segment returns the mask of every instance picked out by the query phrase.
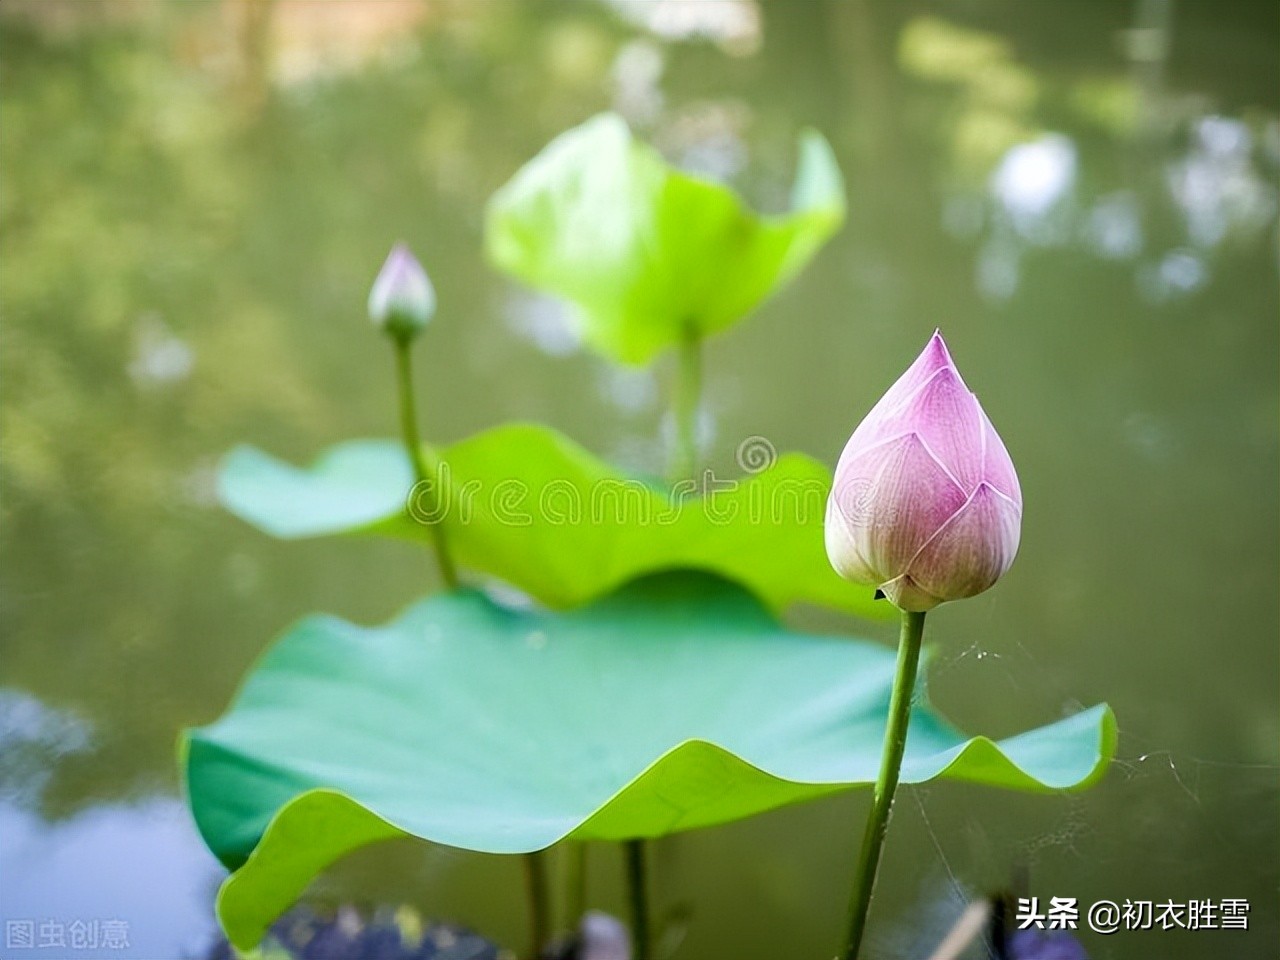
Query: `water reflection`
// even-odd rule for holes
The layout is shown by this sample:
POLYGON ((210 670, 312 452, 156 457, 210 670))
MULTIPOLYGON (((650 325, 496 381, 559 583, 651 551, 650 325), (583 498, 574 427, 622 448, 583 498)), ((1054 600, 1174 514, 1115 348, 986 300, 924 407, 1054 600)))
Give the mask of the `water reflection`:
POLYGON ((644 3, 631 3, 624 0, 609 0, 621 15, 644 27, 656 36, 668 40, 711 40, 727 53, 741 56, 750 55, 758 50, 761 42, 761 14, 757 4, 748 0, 709 0, 697 3, 689 3, 678 0, 650 0, 644 3))
POLYGON ((624 44, 618 51, 611 69, 611 78, 614 85, 612 107, 634 125, 646 127, 658 119, 665 105, 660 83, 664 67, 664 56, 658 44, 646 39, 637 39, 624 44))
POLYGON ((1074 143, 1062 134, 1050 133, 1030 142, 1011 147, 1001 159, 991 177, 990 186, 991 192, 1014 230, 1028 242, 1038 245, 1051 245, 1062 240, 1062 232, 1053 230, 1053 213, 1067 201, 1076 181, 1077 154, 1074 143))
POLYGON ((582 350, 582 334, 580 324, 569 305, 563 301, 534 291, 513 291, 508 296, 504 312, 508 318, 508 325, 512 332, 534 344, 540 350, 551 357, 567 357, 582 350))
POLYGON ((1253 133, 1243 120, 1218 116, 1207 116, 1193 123, 1190 132, 1190 143, 1184 155, 1168 164, 1167 177, 1169 188, 1184 217, 1189 239, 1198 247, 1216 247, 1233 234, 1256 235, 1265 231, 1274 221, 1276 214, 1276 190, 1256 166, 1259 154, 1253 133))
POLYGON ((83 753, 92 747, 91 729, 84 721, 71 714, 52 710, 35 697, 21 690, 0 688, 0 800, 14 803, 28 808, 36 806, 45 786, 62 759, 69 755, 83 753))
POLYGON ((0 916, 7 922, 33 922, 36 934, 32 947, 21 955, 48 960, 64 960, 71 948, 77 957, 173 958, 199 956, 212 937, 211 903, 221 871, 196 834, 183 803, 170 799, 156 799, 133 807, 101 806, 52 826, 14 804, 0 804, 0 877, 21 878, 21 883, 6 882, 0 889, 0 916), (72 944, 78 928, 83 941, 72 944), (112 942, 111 924, 119 935, 112 942))
POLYGON ((1139 205, 1136 196, 1130 191, 1122 191, 1100 196, 1086 215, 1082 232, 1085 242, 1094 253, 1102 258, 1122 260, 1132 259, 1140 253, 1144 245, 1139 205))
POLYGON ((134 353, 129 363, 128 372, 133 381, 141 387, 157 387, 185 379, 190 374, 195 361, 194 352, 187 343, 173 334, 158 316, 153 314, 141 318, 136 327, 134 353))
MULTIPOLYGON (((710 462, 729 471, 737 441, 752 435, 832 461, 852 425, 940 323, 1019 463, 1027 499, 1023 554, 998 592, 937 616, 944 645, 931 689, 962 724, 998 734, 1051 719, 1071 700, 1110 699, 1122 718, 1122 763, 1098 790, 1074 799, 998 797, 957 786, 920 792, 893 841, 881 915, 901 927, 936 893, 940 865, 979 889, 1004 882, 1015 859, 1058 893, 1141 897, 1246 896, 1270 904, 1276 884, 1277 636, 1277 215, 1280 144, 1275 5, 1257 0, 1009 5, 980 2, 928 13, 913 3, 452 3, 352 5, 237 0, 220 4, 4 3, 0 232, 3 627, 1 912, 132 909, 159 957, 207 929, 207 873, 173 806, 175 731, 216 716, 262 645, 302 612, 321 607, 366 623, 387 617, 423 589, 428 562, 404 544, 273 544, 218 513, 207 494, 215 457, 244 439, 301 460, 337 439, 393 433, 389 360, 362 318, 367 285, 392 241, 409 240, 433 273, 442 306, 422 362, 425 422, 444 441, 512 417, 543 419, 633 471, 661 469, 666 369, 615 372, 582 348, 563 308, 495 278, 481 256, 482 207, 489 193, 560 130, 615 105, 680 164, 729 179, 755 205, 782 206, 802 125, 828 133, 850 184, 850 223, 805 275, 747 324, 709 343, 703 441, 710 462)), ((843 840, 865 797, 791 810, 687 839, 669 896, 701 903, 680 956, 824 956, 839 933, 850 852, 843 840)), ((379 851, 349 889, 420 897, 425 910, 517 937, 518 876, 456 855, 427 879, 379 851)), ((1203 940, 1092 944, 1116 957, 1203 956, 1203 940)), ((1256 932, 1237 956, 1266 956, 1277 926, 1259 905, 1256 932)), ((618 907, 615 871, 602 853, 597 905, 618 907)))

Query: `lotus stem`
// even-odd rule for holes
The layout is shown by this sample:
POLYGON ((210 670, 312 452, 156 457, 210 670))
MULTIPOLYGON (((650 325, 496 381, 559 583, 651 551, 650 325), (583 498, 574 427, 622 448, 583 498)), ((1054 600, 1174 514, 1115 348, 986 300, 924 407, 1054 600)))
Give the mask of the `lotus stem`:
MULTIPOLYGON (((678 367, 672 402, 676 440, 669 473, 672 484, 695 479, 699 466, 698 449, 698 421, 702 395, 702 338, 691 322, 686 327, 678 349, 678 367)), ((644 842, 637 840, 628 845, 629 877, 639 871, 639 880, 633 879, 631 886, 635 947, 634 960, 648 960, 649 936, 645 885, 644 842)))
POLYGON ((566 846, 564 867, 565 921, 571 929, 577 929, 586 909, 587 865, 587 846, 585 842, 570 841, 566 846))
POLYGON ((702 364, 701 337, 690 327, 686 332, 679 346, 677 377, 673 397, 673 409, 676 440, 671 469, 671 480, 677 481, 693 478, 698 466, 698 418, 702 388, 702 364))
POLYGON ((925 613, 903 611, 895 677, 892 689, 880 771, 875 785, 872 809, 869 815, 857 864, 851 902, 849 935, 842 960, 857 960, 864 935, 868 913, 905 747, 923 634, 925 613))
POLYGON ((458 587, 458 575, 442 524, 443 518, 440 485, 433 464, 429 462, 418 427, 412 377, 411 343, 408 337, 396 337, 394 341, 396 353, 402 439, 412 465, 415 478, 415 488, 422 491, 428 516, 428 524, 441 579, 449 591, 458 587))
POLYGON ((625 842, 628 893, 630 901, 633 948, 632 960, 651 960, 650 949, 650 933, 647 884, 646 841, 642 839, 633 839, 625 842))
POLYGON ((548 941, 550 933, 550 904, 547 881, 545 855, 541 850, 523 855, 528 902, 531 940, 529 955, 532 960, 536 960, 542 955, 541 951, 548 941))

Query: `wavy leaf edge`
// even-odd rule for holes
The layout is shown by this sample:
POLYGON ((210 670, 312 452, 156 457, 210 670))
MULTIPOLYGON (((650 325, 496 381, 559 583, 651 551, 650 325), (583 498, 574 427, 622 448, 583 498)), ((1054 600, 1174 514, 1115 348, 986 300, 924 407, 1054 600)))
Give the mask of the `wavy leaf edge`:
MULTIPOLYGON (((250 445, 238 445, 225 455, 218 469, 217 493, 220 504, 241 520, 277 539, 300 540, 329 536, 384 536, 428 544, 425 526, 410 517, 406 506, 413 486, 411 467, 397 440, 366 438, 342 441, 322 451, 301 467, 250 445), (376 497, 380 508, 367 510, 351 521, 282 525, 253 493, 262 469, 300 490, 324 486, 324 468, 347 459, 357 460, 372 455, 399 472, 376 497)), ((895 612, 885 603, 874 601, 871 589, 834 581, 823 555, 822 564, 830 582, 799 588, 782 578, 772 590, 768 570, 743 567, 729 549, 718 563, 689 554, 690 545, 716 528, 731 534, 743 521, 734 520, 722 526, 709 525, 677 540, 665 556, 657 549, 652 559, 638 558, 608 577, 596 570, 594 583, 556 596, 510 579, 463 555, 463 562, 481 572, 508 581, 554 609, 574 607, 603 596, 639 576, 675 568, 699 568, 749 586, 776 612, 797 603, 826 607, 872 621, 891 620, 895 612)), ((667 492, 654 488, 645 478, 625 475, 569 436, 537 422, 511 421, 481 430, 439 449, 442 463, 483 456, 491 449, 534 443, 580 468, 577 480, 640 485, 647 489, 647 510, 663 510, 670 506, 667 492)), ((819 481, 829 488, 832 474, 827 466, 807 453, 790 451, 777 456, 766 468, 734 478, 735 488, 710 494, 740 507, 736 516, 746 517, 759 492, 774 490, 776 485, 819 481)), ((597 524, 583 519, 581 526, 599 530, 602 537, 628 536, 629 523, 597 524)), ((705 510, 706 494, 682 499, 680 510, 705 510)), ((678 520, 670 526, 657 527, 663 538, 683 521, 678 520)), ((784 525, 775 519, 764 526, 783 532, 784 525)))
MULTIPOLYGON (((984 735, 975 735, 951 751, 955 755, 936 771, 920 777, 904 767, 901 783, 919 784, 945 777, 972 753, 993 751, 999 762, 1019 776, 1028 792, 1054 793, 1083 791, 1103 777, 1114 755, 1119 735, 1113 710, 1103 702, 1048 725, 996 741, 984 735), (999 743, 1049 730, 1063 723, 1082 722, 1085 717, 1095 715, 1099 733, 1098 753, 1093 767, 1085 777, 1073 783, 1057 786, 1045 784, 1002 750, 999 743)), ((355 849, 380 840, 410 838, 438 844, 434 839, 419 835, 381 815, 343 791, 331 788, 314 788, 297 795, 277 810, 245 863, 225 880, 218 891, 216 909, 230 940, 241 950, 257 946, 274 917, 242 923, 231 908, 248 871, 252 872, 277 842, 283 823, 291 819, 298 810, 321 800, 332 800, 367 822, 370 840, 329 851, 322 861, 318 861, 313 876, 355 849)), ((812 793, 796 797, 779 806, 787 806, 871 785, 871 781, 799 781, 787 779, 709 740, 692 738, 672 747, 647 766, 577 826, 555 837, 544 845, 528 849, 488 850, 476 852, 512 855, 546 849, 566 840, 578 839, 578 833, 658 769, 692 750, 709 749, 750 776, 765 778, 782 785, 813 787, 812 793)))

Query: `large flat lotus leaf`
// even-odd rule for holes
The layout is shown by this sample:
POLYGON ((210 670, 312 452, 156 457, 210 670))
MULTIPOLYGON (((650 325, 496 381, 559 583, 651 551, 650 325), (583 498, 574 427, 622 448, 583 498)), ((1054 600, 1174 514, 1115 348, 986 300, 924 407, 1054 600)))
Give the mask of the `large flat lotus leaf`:
MULTIPOLYGON (((262 657, 228 713, 211 726, 188 732, 184 752, 188 795, 198 828, 213 852, 234 872, 221 890, 218 912, 232 942, 249 947, 324 867, 349 850, 378 839, 407 835, 470 850, 509 853, 538 850, 567 837, 590 841, 653 836, 722 823, 875 780, 895 660, 891 649, 866 642, 788 632, 743 588, 700 573, 673 572, 641 580, 593 605, 566 613, 507 609, 478 592, 462 591, 420 601, 387 626, 367 628, 324 616, 298 623, 262 657)), ((1104 705, 1010 739, 965 738, 925 706, 914 712, 901 778, 908 783, 944 777, 1021 790, 1048 791, 1082 786, 1100 776, 1115 747, 1114 720, 1104 705)))
MULTIPOLYGON (((872 590, 846 583, 831 570, 823 543, 823 510, 831 479, 826 468, 810 458, 790 453, 757 475, 731 482, 705 497, 677 499, 644 482, 627 478, 571 441, 544 426, 515 424, 491 429, 441 450, 451 492, 445 523, 451 545, 462 564, 507 581, 551 607, 579 606, 642 574, 675 567, 703 569, 745 583, 777 610, 796 602, 814 603, 875 619, 893 614, 888 604, 872 600, 872 590)), ((413 479, 407 456, 396 442, 367 440, 338 445, 307 469, 298 469, 249 447, 236 448, 225 460, 218 480, 221 500, 233 513, 274 536, 292 538, 344 533, 373 533, 428 541, 427 528, 406 509, 413 479)))
POLYGON ((580 309, 586 339, 613 359, 639 364, 691 333, 707 335, 731 326, 803 267, 844 220, 843 182, 828 143, 814 131, 803 136, 790 213, 776 216, 756 215, 726 186, 691 176, 669 166, 654 148, 634 140, 624 120, 605 113, 559 136, 490 199, 485 242, 495 265, 533 286, 569 300, 580 309))

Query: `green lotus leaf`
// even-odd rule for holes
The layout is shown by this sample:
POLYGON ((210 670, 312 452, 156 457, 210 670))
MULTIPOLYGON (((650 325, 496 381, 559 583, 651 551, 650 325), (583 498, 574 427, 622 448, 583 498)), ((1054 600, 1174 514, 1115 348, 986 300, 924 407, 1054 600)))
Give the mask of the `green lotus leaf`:
POLYGON ((726 186, 689 175, 671 167, 653 147, 634 140, 624 120, 604 113, 557 137, 491 198, 487 212, 486 245, 493 264, 532 286, 568 300, 579 308, 584 336, 590 344, 614 360, 644 363, 664 348, 692 335, 706 336, 731 326, 802 269, 844 220, 843 181, 828 143, 813 130, 803 135, 790 213, 774 216, 755 214, 726 186))
MULTIPOLYGON (((787 631, 746 589, 710 575, 680 571, 645 578, 590 606, 567 612, 505 608, 479 592, 463 590, 418 602, 385 627, 361 627, 330 617, 311 617, 291 628, 252 670, 229 712, 212 725, 186 733, 183 752, 188 797, 198 828, 212 851, 233 871, 219 894, 218 914, 233 944, 250 948, 321 870, 350 850, 383 838, 409 836, 469 850, 511 854, 545 848, 562 839, 605 840, 658 836, 718 824, 872 782, 876 777, 894 669, 894 652, 872 643, 787 631)), ((922 703, 914 711, 902 772, 905 783, 943 777, 1026 791, 1052 791, 1085 786, 1101 775, 1115 748, 1115 722, 1105 704, 1001 742, 963 736, 922 703)))
MULTIPOLYGON (((493 428, 441 450, 442 474, 450 493, 443 521, 451 547, 462 564, 509 582, 545 604, 559 608, 581 605, 640 575, 674 567, 703 569, 746 584, 776 610, 803 601, 871 618, 893 616, 892 607, 873 600, 873 590, 846 583, 835 574, 826 557, 821 525, 831 475, 823 465, 803 455, 787 453, 762 472, 737 481, 725 481, 705 497, 678 498, 648 483, 626 477, 557 432, 538 425, 513 424, 493 428)), ((299 469, 246 446, 236 449, 224 461, 219 478, 219 497, 231 512, 275 537, 298 538, 343 533, 377 534, 429 541, 425 518, 406 508, 414 481, 410 464, 398 442, 364 440, 344 443, 323 454, 309 469, 299 469)))

